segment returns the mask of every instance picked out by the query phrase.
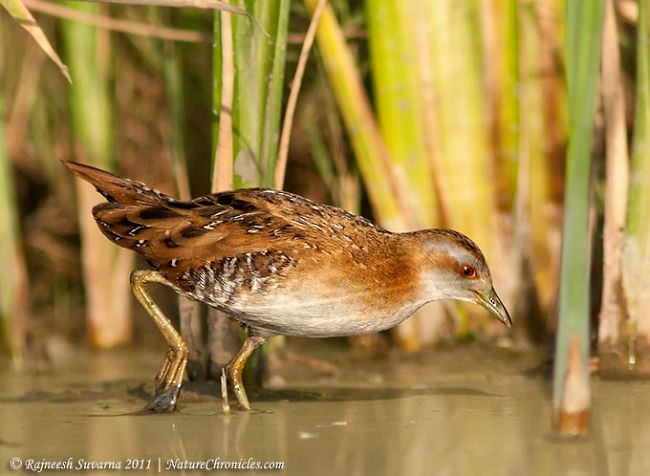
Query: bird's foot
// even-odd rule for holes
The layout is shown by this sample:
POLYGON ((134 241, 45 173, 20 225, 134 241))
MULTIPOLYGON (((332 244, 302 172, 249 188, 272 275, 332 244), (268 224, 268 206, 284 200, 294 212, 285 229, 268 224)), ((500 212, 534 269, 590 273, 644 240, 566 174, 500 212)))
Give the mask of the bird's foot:
POLYGON ((238 404, 241 409, 248 411, 252 410, 243 383, 241 379, 241 375, 237 375, 233 372, 229 370, 230 380, 231 387, 235 395, 238 404))
POLYGON ((151 413, 166 413, 175 411, 177 401, 181 388, 181 384, 172 384, 171 386, 157 390, 152 401, 145 406, 144 411, 151 413))
POLYGON ((153 400, 145 407, 145 411, 156 413, 169 412, 173 411, 176 405, 178 396, 180 392, 188 356, 188 350, 186 346, 182 346, 176 347, 170 346, 166 354, 163 364, 154 381, 155 394, 153 400))

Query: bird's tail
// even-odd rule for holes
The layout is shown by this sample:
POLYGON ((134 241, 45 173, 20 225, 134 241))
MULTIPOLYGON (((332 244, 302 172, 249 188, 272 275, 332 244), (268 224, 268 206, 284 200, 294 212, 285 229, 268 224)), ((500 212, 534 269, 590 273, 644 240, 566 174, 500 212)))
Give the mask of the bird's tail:
POLYGON ((168 201, 172 200, 170 197, 141 183, 124 178, 94 167, 70 161, 62 161, 63 164, 81 178, 92 184, 97 190, 102 195, 110 202, 126 205, 154 205, 163 201, 168 201))
POLYGON ((78 176, 95 186, 98 192, 106 198, 109 203, 101 203, 93 207, 92 213, 102 233, 118 246, 131 249, 145 256, 147 260, 151 262, 148 256, 148 243, 161 233, 156 227, 167 227, 167 220, 178 219, 183 211, 182 207, 175 210, 169 207, 175 204, 183 205, 187 202, 180 202, 139 182, 133 181, 93 167, 69 161, 61 161, 64 165, 78 176))

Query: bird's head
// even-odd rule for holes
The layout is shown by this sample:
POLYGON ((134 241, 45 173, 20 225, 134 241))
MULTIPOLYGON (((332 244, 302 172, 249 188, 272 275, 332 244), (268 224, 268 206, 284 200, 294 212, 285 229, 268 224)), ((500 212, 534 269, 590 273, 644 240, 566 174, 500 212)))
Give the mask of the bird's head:
POLYGON ((416 232, 419 236, 422 247, 421 263, 419 267, 424 285, 423 290, 426 294, 428 300, 449 299, 471 302, 481 305, 506 326, 510 327, 512 322, 508 312, 493 288, 491 274, 485 258, 476 244, 466 236, 456 231, 445 229, 433 229, 416 232))

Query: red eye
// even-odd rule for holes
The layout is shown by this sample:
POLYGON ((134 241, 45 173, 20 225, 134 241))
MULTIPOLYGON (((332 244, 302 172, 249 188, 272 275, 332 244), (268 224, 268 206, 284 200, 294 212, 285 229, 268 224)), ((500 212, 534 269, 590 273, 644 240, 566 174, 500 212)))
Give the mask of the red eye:
POLYGON ((471 265, 470 264, 466 264, 461 267, 460 274, 465 278, 472 278, 476 277, 476 272, 475 268, 471 265))

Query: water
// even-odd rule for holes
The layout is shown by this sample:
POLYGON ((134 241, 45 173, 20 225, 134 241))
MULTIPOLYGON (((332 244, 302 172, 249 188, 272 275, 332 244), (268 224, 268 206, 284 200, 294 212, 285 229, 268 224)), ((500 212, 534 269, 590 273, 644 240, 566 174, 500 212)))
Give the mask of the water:
MULTIPOLYGON (((214 397, 185 392, 181 397, 178 413, 162 415, 134 415, 143 406, 163 353, 127 351, 98 354, 77 352, 55 363, 50 371, 35 375, 15 375, 5 367, 0 373, 0 474, 11 474, 10 459, 19 457, 23 471, 30 458, 32 470, 43 462, 86 466, 103 462, 135 466, 136 474, 201 474, 188 468, 194 464, 247 464, 250 458, 256 462, 284 462, 282 474, 421 475, 650 475, 650 381, 595 381, 591 432, 588 438, 567 441, 555 438, 550 431, 550 384, 537 369, 542 359, 534 356, 495 355, 475 346, 382 361, 354 363, 339 355, 328 356, 333 365, 321 366, 289 361, 281 370, 286 382, 277 389, 250 393, 254 411, 222 414, 215 387, 214 397)), ((71 470, 60 470, 49 474, 80 474, 71 470)), ((252 474, 220 470, 215 474, 252 474)), ((91 474, 117 474, 98 470, 91 474)))

